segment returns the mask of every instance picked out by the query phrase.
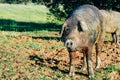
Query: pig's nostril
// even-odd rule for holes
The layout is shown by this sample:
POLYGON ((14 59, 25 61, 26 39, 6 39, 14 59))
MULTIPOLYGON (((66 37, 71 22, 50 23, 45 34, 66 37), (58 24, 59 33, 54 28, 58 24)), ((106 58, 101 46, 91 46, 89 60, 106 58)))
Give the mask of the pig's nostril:
POLYGON ((70 43, 71 47, 73 44, 71 41, 70 43))
POLYGON ((69 44, 67 41, 66 45, 68 46, 69 44))

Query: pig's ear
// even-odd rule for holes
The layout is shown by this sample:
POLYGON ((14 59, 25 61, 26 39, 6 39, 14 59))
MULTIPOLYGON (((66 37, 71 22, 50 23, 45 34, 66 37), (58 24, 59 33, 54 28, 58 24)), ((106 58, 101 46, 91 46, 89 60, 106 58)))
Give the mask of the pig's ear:
POLYGON ((60 34, 62 36, 64 30, 67 25, 66 22, 65 22, 62 27, 60 34))
POLYGON ((87 31, 88 30, 88 26, 87 25, 84 21, 80 21, 81 27, 83 31, 87 31))
POLYGON ((81 31, 79 32, 84 31, 88 30, 88 28, 87 24, 83 21, 78 21, 78 25, 77 23, 78 27, 78 31, 81 31))
POLYGON ((80 21, 79 20, 77 26, 79 27, 77 27, 79 32, 83 31, 83 29, 82 29, 80 21))

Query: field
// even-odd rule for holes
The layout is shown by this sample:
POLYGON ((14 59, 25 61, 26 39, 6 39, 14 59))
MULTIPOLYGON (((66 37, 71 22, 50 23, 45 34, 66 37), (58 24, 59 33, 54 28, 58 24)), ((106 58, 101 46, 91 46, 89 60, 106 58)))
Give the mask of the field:
MULTIPOLYGON (((48 10, 45 6, 39 5, 32 5, 34 4, 28 5, 16 5, 10 4, 12 5, 6 4, 0 4, 0 80, 87 80, 87 72, 85 71, 81 71, 80 69, 82 65, 83 56, 82 53, 77 53, 78 57, 77 56, 76 67, 76 73, 75 77, 71 77, 68 75, 69 71, 68 69, 69 63, 69 56, 67 51, 62 42, 61 42, 59 36, 60 38, 59 32, 61 28, 61 26, 56 20, 56 23, 50 23, 53 21, 48 20, 47 17, 48 10)), ((117 46, 113 44, 113 45, 110 44, 111 36, 108 34, 105 35, 105 40, 108 41, 103 46, 103 47, 102 51, 100 55, 102 60, 102 64, 100 69, 95 70, 95 78, 91 80, 120 80, 120 47, 117 46)), ((93 63, 95 67, 95 54, 93 49, 93 63)))

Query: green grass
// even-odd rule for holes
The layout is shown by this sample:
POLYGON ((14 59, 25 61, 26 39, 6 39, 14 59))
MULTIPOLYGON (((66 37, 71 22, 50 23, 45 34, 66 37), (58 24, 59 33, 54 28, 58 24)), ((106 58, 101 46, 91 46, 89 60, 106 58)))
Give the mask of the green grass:
MULTIPOLYGON (((45 76, 47 72, 48 73, 50 74, 48 71, 44 72, 46 70, 46 66, 40 66, 45 64, 36 65, 36 63, 35 62, 30 60, 29 56, 33 54, 37 54, 41 55, 38 57, 41 57, 43 52, 40 50, 44 49, 55 51, 55 49, 59 48, 59 45, 54 46, 55 43, 52 45, 48 44, 48 40, 51 44, 52 42, 56 42, 58 35, 51 34, 53 31, 53 33, 58 31, 61 28, 55 23, 50 23, 47 16, 48 10, 45 6, 41 5, 33 5, 35 4, 26 5, 18 4, 20 5, 14 4, 0 4, 0 45, 0 79, 11 79, 13 80, 18 79, 25 80, 23 79, 30 80, 53 80, 49 77, 45 76), (27 38, 29 39, 26 39, 27 38)), ((51 69, 48 70, 52 71, 51 69)), ((59 75, 58 72, 57 75, 59 75)))
POLYGON ((43 46, 31 40, 28 40, 23 46, 26 48, 34 49, 38 50, 43 49, 43 46))
POLYGON ((116 65, 110 65, 112 66, 108 66, 105 70, 104 73, 107 74, 113 71, 119 71, 120 70, 120 66, 116 65))
POLYGON ((44 23, 47 22, 47 13, 49 13, 49 11, 45 6, 41 5, 35 5, 33 4, 29 5, 15 4, 0 4, 0 19, 9 19, 17 21, 28 22, 35 22, 39 23, 40 22, 44 23))
POLYGON ((44 78, 37 79, 40 80, 51 80, 47 77, 42 77, 44 78))
POLYGON ((47 15, 49 12, 48 8, 47 8, 43 5, 39 5, 31 4, 27 5, 19 4, 0 4, 0 30, 9 31, 17 31, 21 32, 25 31, 23 32, 32 31, 54 31, 58 30, 56 31, 60 30, 61 26, 61 22, 56 20, 57 21, 52 21, 52 19, 48 19, 48 15, 47 15))
MULTIPOLYGON (((113 78, 111 79, 112 75, 109 75, 113 72, 114 73, 115 72, 119 72, 120 71, 120 67, 117 63, 116 65, 110 64, 112 65, 108 65, 107 67, 100 71, 96 72, 96 76, 97 75, 95 79, 95 80, 113 80, 113 78)), ((114 77, 114 74, 113 75, 114 77)), ((93 80, 94 80, 94 79, 93 78, 93 80)), ((115 78, 115 80, 116 80, 116 79, 115 78)))
POLYGON ((111 65, 107 67, 103 72, 105 74, 102 79, 103 80, 108 80, 112 77, 108 75, 110 74, 110 73, 114 71, 119 71, 120 69, 120 67, 117 65, 111 65))

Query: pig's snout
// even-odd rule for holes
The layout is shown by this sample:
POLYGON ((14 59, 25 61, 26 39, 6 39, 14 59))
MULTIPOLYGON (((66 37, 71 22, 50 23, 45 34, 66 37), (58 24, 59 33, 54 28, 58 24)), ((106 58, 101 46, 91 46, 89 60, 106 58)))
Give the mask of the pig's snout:
POLYGON ((73 40, 69 39, 67 41, 66 39, 65 45, 68 49, 75 50, 76 46, 75 47, 75 42, 73 40))

